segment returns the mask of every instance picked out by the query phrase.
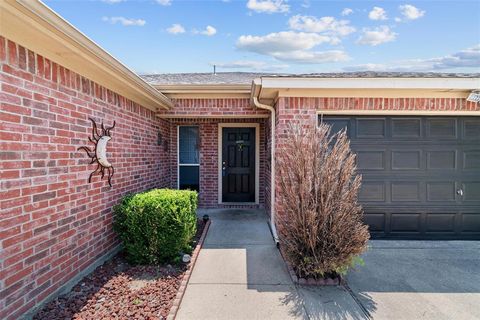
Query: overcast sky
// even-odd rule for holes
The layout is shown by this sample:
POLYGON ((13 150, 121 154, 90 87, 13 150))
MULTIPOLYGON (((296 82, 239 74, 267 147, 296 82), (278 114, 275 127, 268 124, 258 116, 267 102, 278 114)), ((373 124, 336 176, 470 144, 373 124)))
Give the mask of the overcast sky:
POLYGON ((176 0, 115 0, 81 1, 58 0, 44 2, 110 53, 138 73, 211 72, 213 64, 217 65, 217 71, 257 71, 298 73, 352 71, 366 70, 389 71, 480 72, 480 1, 327 1, 243 0, 194 1, 176 0))

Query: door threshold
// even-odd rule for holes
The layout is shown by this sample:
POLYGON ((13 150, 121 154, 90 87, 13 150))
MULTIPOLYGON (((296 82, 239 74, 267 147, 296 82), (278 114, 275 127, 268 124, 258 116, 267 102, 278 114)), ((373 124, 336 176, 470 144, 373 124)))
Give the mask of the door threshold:
POLYGON ((259 203, 255 202, 219 202, 219 205, 259 205, 259 203))

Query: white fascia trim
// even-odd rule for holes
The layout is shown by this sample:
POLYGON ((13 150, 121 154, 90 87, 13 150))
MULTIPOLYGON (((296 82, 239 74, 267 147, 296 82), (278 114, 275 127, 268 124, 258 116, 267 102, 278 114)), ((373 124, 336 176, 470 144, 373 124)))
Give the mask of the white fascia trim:
POLYGON ((476 90, 480 88, 480 78, 293 78, 283 77, 285 78, 263 77, 260 79, 255 79, 253 83, 257 85, 261 84, 262 87, 267 89, 428 89, 451 90, 476 90))

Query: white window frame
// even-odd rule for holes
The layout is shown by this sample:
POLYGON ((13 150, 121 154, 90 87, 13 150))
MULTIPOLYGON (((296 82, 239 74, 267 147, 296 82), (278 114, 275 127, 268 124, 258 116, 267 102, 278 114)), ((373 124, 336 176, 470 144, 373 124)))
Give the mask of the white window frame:
POLYGON ((186 167, 191 166, 195 166, 199 167, 199 192, 201 187, 200 184, 200 149, 199 152, 199 160, 198 164, 181 164, 180 161, 180 140, 179 142, 180 136, 180 127, 197 127, 199 136, 198 139, 200 138, 200 127, 197 125, 178 125, 177 128, 177 189, 180 189, 180 168, 181 166, 186 167))

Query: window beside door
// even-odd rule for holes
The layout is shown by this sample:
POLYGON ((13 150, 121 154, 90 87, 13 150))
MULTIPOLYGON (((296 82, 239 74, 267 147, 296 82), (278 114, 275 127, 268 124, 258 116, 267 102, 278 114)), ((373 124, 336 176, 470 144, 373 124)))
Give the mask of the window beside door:
POLYGON ((178 126, 178 189, 187 189, 199 191, 199 130, 198 126, 178 126))

